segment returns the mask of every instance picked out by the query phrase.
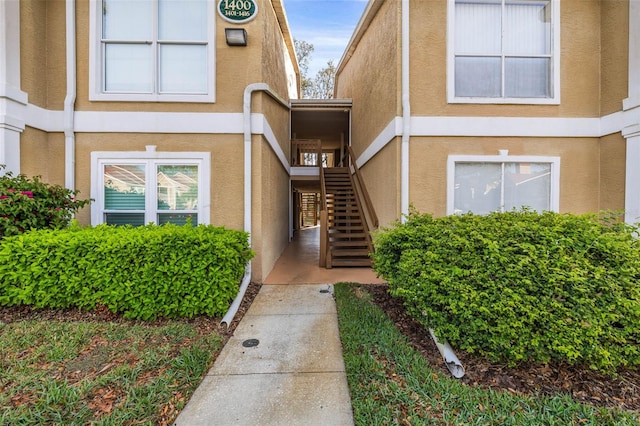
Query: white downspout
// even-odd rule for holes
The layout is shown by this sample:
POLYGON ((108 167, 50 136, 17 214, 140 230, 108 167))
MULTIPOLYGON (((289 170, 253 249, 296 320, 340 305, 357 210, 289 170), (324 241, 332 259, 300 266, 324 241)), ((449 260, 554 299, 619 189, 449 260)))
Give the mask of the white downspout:
POLYGON ((64 124, 65 146, 65 187, 71 190, 75 190, 75 144, 74 121, 74 108, 76 97, 76 37, 75 14, 75 0, 66 0, 66 45, 67 91, 64 103, 64 124))
POLYGON ((409 55, 410 51, 409 44, 409 0, 402 0, 401 49, 402 106, 403 126, 401 141, 401 181, 400 185, 401 193, 401 221, 404 222, 409 211, 409 143, 411 132, 410 86, 409 83, 409 55))
MULTIPOLYGON (((252 94, 257 91, 263 91, 279 103, 289 109, 289 104, 272 91, 267 83, 254 83, 249 85, 245 88, 243 100, 243 124, 244 146, 244 231, 249 234, 249 247, 251 247, 252 215, 252 137, 251 114, 251 104, 252 94)), ((239 292, 227 311, 220 324, 225 324, 229 326, 239 308, 247 288, 250 282, 252 270, 252 263, 250 260, 245 269, 245 273, 240 286, 239 292)))

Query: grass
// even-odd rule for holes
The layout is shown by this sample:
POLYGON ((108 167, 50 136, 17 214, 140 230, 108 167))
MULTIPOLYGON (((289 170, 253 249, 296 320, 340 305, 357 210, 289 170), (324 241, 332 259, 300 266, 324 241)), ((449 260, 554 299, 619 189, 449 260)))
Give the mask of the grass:
POLYGON ((213 355, 221 349, 224 340, 214 333, 201 333, 194 325, 187 322, 167 322, 159 325, 125 322, 27 320, 0 324, 0 424, 54 424, 77 425, 169 424, 184 406, 211 364, 213 355))
POLYGON ((356 425, 606 425, 640 425, 640 416, 618 410, 595 407, 577 402, 566 395, 550 397, 522 397, 505 392, 467 386, 432 369, 428 363, 409 343, 383 311, 372 303, 369 294, 357 284, 340 283, 335 286, 341 337, 343 346, 345 363, 356 425))

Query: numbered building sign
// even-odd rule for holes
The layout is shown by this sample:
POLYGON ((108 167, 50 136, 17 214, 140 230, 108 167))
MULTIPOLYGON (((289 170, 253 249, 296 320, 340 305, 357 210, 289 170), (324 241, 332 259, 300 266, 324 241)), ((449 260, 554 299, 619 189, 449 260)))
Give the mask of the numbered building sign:
POLYGON ((221 17, 226 20, 233 23, 244 23, 253 19, 257 15, 258 7, 255 0, 220 0, 218 4, 218 11, 221 17))

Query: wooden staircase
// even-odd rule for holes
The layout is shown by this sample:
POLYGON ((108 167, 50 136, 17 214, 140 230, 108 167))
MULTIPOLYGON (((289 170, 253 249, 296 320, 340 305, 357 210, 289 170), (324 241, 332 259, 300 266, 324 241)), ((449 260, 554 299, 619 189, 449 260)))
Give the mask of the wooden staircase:
POLYGON ((325 206, 327 219, 326 240, 327 247, 326 262, 326 268, 341 266, 370 267, 372 263, 368 255, 374 250, 365 219, 349 168, 345 167, 331 167, 322 169, 322 176, 326 202, 325 206))

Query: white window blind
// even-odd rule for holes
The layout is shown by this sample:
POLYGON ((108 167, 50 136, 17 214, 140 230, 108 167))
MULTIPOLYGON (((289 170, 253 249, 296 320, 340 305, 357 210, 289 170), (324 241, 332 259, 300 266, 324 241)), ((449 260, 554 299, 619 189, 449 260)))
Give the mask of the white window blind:
POLYGON ((136 226, 142 225, 150 221, 158 224, 169 223, 183 224, 190 220, 192 224, 196 225, 198 221, 198 165, 183 164, 179 165, 158 164, 154 161, 150 160, 142 164, 112 163, 108 162, 102 164, 103 187, 104 223, 120 225, 128 224, 136 226))
POLYGON ((553 37, 551 0, 455 0, 454 17, 454 85, 455 97, 472 98, 551 98, 553 94, 553 37))
POLYGON ((213 101, 215 17, 211 10, 213 6, 206 0, 98 0, 91 3, 92 21, 97 23, 92 29, 91 57, 91 100, 174 101, 213 101))
POLYGON ((509 211, 514 209, 527 208, 537 211, 557 211, 559 191, 559 159, 555 157, 460 156, 449 156, 449 187, 448 213, 467 213, 486 214, 496 211, 509 211))

